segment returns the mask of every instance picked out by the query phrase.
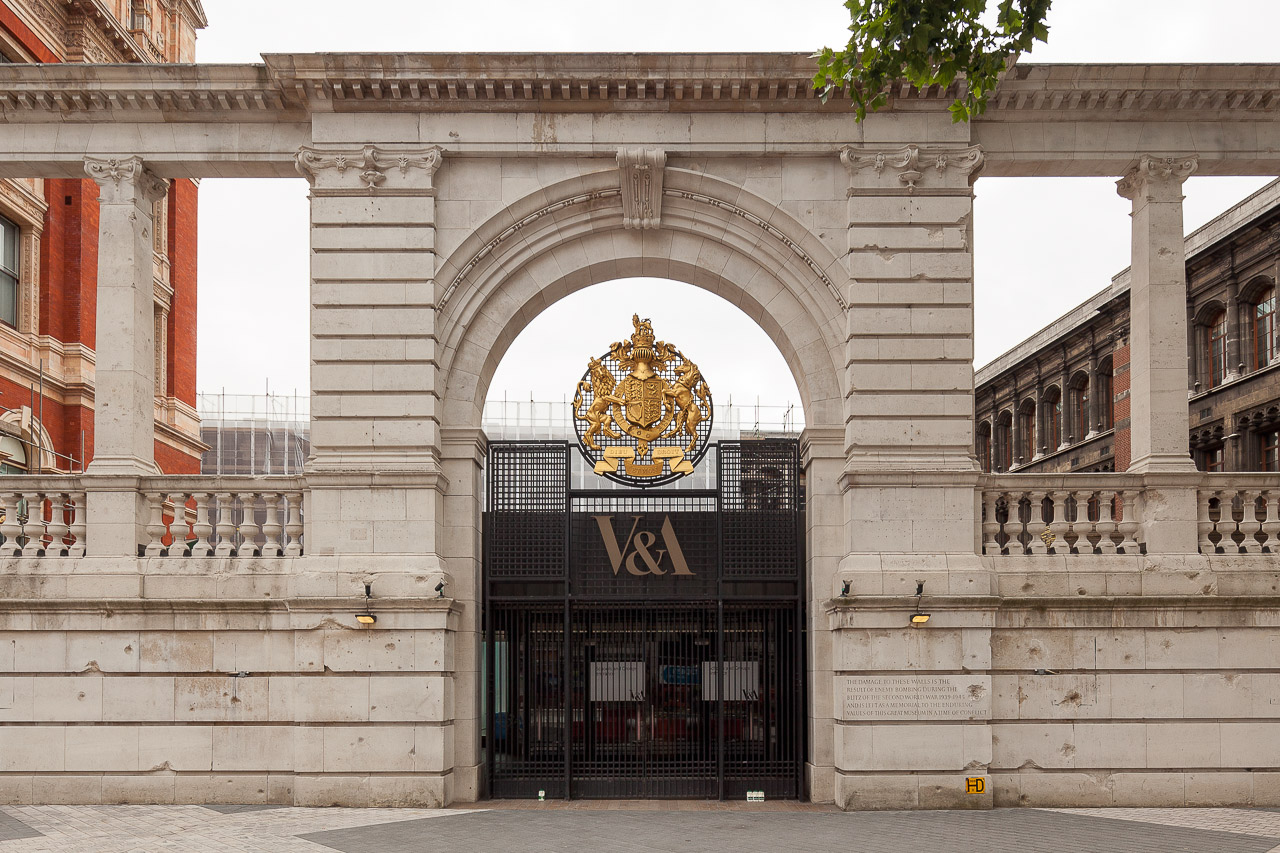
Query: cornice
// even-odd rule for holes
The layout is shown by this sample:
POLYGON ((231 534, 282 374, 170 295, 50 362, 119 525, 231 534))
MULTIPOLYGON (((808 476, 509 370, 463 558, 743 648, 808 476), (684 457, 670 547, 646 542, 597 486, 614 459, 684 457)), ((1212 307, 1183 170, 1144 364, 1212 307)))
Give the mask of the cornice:
POLYGON ((1280 103, 1280 64, 1134 64, 1030 65, 1018 64, 1002 78, 985 113, 974 121, 985 123, 1013 118, 1020 113, 1053 111, 1069 114, 1087 114, 1092 120, 1100 113, 1119 113, 1131 119, 1152 111, 1199 113, 1207 111, 1273 111, 1280 103))
MULTIPOLYGON (((239 113, 390 111, 568 112, 619 111, 818 112, 847 115, 852 109, 845 90, 837 89, 825 103, 813 87, 814 59, 804 54, 567 53, 563 54, 266 54, 262 65, 13 65, 0 68, 0 109, 52 112, 49 121, 110 111, 158 110, 178 117, 210 112, 239 113)), ((1140 120, 1156 111, 1251 117, 1280 107, 1280 65, 1032 65, 1019 63, 1003 77, 986 112, 972 121, 975 126, 1024 119, 1043 120, 1046 113, 1092 120, 1140 120)), ((901 80, 888 88, 890 112, 943 112, 963 85, 919 88, 901 80)), ((97 0, 68 0, 87 13, 101 14, 97 0)))

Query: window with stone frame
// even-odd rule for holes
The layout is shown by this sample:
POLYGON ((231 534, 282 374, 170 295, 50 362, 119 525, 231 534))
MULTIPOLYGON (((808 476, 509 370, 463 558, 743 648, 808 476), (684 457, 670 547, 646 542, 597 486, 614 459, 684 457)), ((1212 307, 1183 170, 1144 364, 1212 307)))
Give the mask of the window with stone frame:
POLYGON ((1012 420, 1011 412, 1005 411, 1000 414, 997 423, 995 437, 996 452, 995 471, 1006 472, 1011 470, 1013 459, 1012 420))
POLYGON ((0 216, 0 321, 16 329, 19 325, 20 309, 21 279, 19 266, 20 248, 20 229, 17 224, 6 218, 0 216))
POLYGON ((1072 380, 1068 393, 1068 413, 1069 433, 1068 440, 1073 443, 1082 441, 1089 434, 1089 418, 1088 414, 1089 392, 1089 384, 1088 375, 1079 372, 1072 380))
POLYGON ((983 421, 977 426, 976 435, 976 455, 981 471, 988 473, 992 472, 992 450, 991 441, 992 437, 990 421, 983 421))
POLYGON ((1277 352, 1276 289, 1274 285, 1261 292, 1250 308, 1253 370, 1260 369, 1267 366, 1276 358, 1277 352))
POLYGON ((1260 457, 1260 470, 1270 472, 1280 471, 1280 425, 1273 424, 1259 433, 1260 457))
POLYGON ((1206 359, 1208 388, 1219 387, 1225 380, 1228 368, 1228 349, 1227 345, 1228 331, 1227 311, 1220 310, 1211 315, 1206 325, 1207 346, 1206 359))
POLYGON ((1017 447, 1018 464, 1024 464, 1031 461, 1037 455, 1035 451, 1036 416, 1034 402, 1026 399, 1018 412, 1017 447))
POLYGON ((1098 403, 1098 429, 1102 431, 1114 428, 1114 400, 1113 369, 1111 360, 1107 359, 1100 365, 1094 379, 1095 393, 1098 403))
POLYGON ((1061 390, 1055 385, 1046 391, 1044 395, 1043 420, 1041 427, 1041 434, 1043 438, 1042 448, 1045 453, 1053 453, 1061 446, 1062 403, 1063 405, 1061 390))

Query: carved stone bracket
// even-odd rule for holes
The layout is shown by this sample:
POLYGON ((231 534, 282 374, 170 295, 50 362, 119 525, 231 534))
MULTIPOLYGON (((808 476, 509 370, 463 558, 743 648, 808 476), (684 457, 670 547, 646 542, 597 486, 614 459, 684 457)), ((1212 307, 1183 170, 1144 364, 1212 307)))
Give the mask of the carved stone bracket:
POLYGON ((926 182, 929 171, 935 172, 938 179, 944 177, 949 170, 965 176, 971 185, 984 163, 984 155, 979 145, 958 149, 922 149, 915 145, 908 145, 903 148, 891 151, 874 151, 847 146, 840 149, 840 158, 849 173, 851 181, 856 181, 863 170, 871 168, 879 179, 888 168, 895 175, 898 185, 906 188, 908 194, 914 194, 918 184, 926 182))
POLYGON ((663 183, 666 156, 663 150, 635 147, 622 147, 617 154, 617 161, 620 169, 624 228, 654 229, 660 226, 663 183))
POLYGON ((1139 196, 1145 196, 1151 200, 1169 201, 1182 199, 1182 183, 1195 172, 1198 166, 1198 157, 1158 157, 1142 154, 1136 167, 1117 182, 1117 193, 1125 198, 1136 201, 1139 196))
POLYGON ((168 182, 156 176, 146 168, 142 158, 135 156, 119 158, 106 158, 84 157, 86 174, 100 186, 100 198, 103 203, 130 203, 152 205, 167 194, 168 182))
POLYGON ((296 169, 314 186, 339 191, 346 189, 359 189, 364 194, 394 194, 398 190, 408 190, 414 192, 433 191, 433 176, 441 165, 443 149, 437 146, 408 150, 385 150, 373 145, 367 145, 357 150, 326 150, 303 146, 295 157, 296 169), (387 184, 388 178, 397 174, 401 179, 395 183, 413 184, 415 177, 425 178, 425 186, 392 187, 387 184))

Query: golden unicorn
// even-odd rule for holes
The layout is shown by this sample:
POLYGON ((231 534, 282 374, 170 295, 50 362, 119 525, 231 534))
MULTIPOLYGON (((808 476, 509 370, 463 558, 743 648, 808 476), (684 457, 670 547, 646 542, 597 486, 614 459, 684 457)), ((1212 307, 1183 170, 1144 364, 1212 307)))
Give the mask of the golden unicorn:
POLYGON ((710 414, 709 390, 705 382, 702 382, 700 372, 696 364, 681 356, 682 362, 676 369, 678 376, 675 382, 668 388, 663 391, 664 396, 673 398, 679 410, 670 429, 664 437, 679 435, 682 431, 690 437, 690 441, 684 452, 692 453, 698 441, 697 425, 710 414), (696 387, 699 403, 694 400, 694 387, 696 387), (701 404, 707 404, 704 412, 701 404))

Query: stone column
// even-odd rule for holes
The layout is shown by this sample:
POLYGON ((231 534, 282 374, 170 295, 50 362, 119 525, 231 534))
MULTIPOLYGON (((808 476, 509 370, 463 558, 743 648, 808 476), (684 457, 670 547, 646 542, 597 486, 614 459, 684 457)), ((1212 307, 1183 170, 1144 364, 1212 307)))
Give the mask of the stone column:
POLYGON ((439 147, 382 149, 373 145, 351 148, 334 145, 300 150, 297 167, 311 184, 311 455, 306 468, 311 489, 309 554, 318 557, 339 554, 426 554, 415 567, 392 561, 396 571, 417 572, 425 584, 430 573, 440 571, 434 540, 439 494, 444 488, 440 465, 434 320, 435 259, 434 175, 442 160, 439 147))
MULTIPOLYGON (((946 573, 981 572, 973 548, 975 524, 973 493, 977 482, 974 442, 972 183, 984 160, 980 149, 957 139, 952 145, 906 146, 891 151, 847 146, 840 153, 849 175, 848 204, 849 225, 846 402, 846 503, 850 525, 850 562, 876 562, 884 570, 885 593, 914 592, 917 581, 937 571, 933 588, 946 588, 946 573), (973 564, 965 564, 962 554, 974 557, 973 564)), ((952 589, 972 587, 953 581, 952 589)))
POLYGON ((108 159, 85 158, 85 171, 99 186, 99 251, 96 307, 94 453, 85 475, 87 536, 93 556, 136 556, 138 544, 146 541, 145 527, 147 512, 137 477, 160 473, 154 461, 155 339, 154 314, 153 217, 154 203, 165 194, 167 183, 146 169, 140 157, 124 157, 108 159))
POLYGON ((1130 299, 1131 331, 1131 472, 1182 472, 1195 470, 1189 455, 1187 416, 1186 302, 1187 298, 1182 207, 1182 183, 1196 169, 1197 159, 1157 158, 1143 155, 1137 167, 1117 183, 1119 193, 1132 201, 1132 258, 1130 299))
POLYGON ((1146 491, 1140 510, 1148 553, 1197 553, 1195 489, 1168 476, 1196 471, 1189 453, 1187 402, 1187 297, 1182 206, 1182 183, 1196 170, 1196 158, 1160 158, 1142 155, 1136 168, 1118 182, 1118 193, 1132 201, 1132 252, 1130 306, 1130 413, 1131 472, 1147 474, 1146 491))
POLYGON ((155 345, 154 330, 153 204, 166 193, 167 183, 147 170, 139 157, 111 159, 86 158, 86 172, 99 186, 99 248, 96 323, 95 417, 94 457, 87 471, 92 474, 157 474, 154 456, 155 345))

